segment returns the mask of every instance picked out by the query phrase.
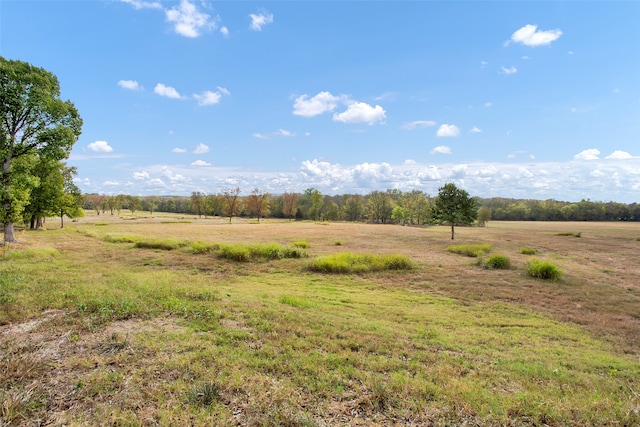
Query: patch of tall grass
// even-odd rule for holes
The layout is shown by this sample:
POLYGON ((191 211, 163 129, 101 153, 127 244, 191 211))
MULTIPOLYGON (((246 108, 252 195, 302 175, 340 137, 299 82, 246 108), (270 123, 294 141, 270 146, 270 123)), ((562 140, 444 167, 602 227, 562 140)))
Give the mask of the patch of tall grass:
POLYGON ((550 280, 559 280, 562 275, 562 271, 554 264, 548 261, 533 260, 528 263, 527 268, 527 274, 532 277, 541 279, 550 280))
POLYGON ((103 240, 107 242, 114 243, 135 243, 142 239, 142 237, 133 235, 112 235, 108 234, 103 237, 103 240))
POLYGON ((134 243, 135 248, 149 249, 170 250, 175 250, 184 247, 189 246, 190 243, 188 241, 171 238, 165 239, 155 239, 139 240, 134 243))
POLYGON ((538 253, 538 250, 534 248, 527 247, 523 247, 520 249, 520 253, 526 255, 534 255, 538 253))
POLYGON ((242 262, 261 259, 268 260, 288 258, 303 258, 308 257, 308 253, 304 249, 296 247, 287 247, 273 243, 268 244, 254 244, 250 245, 242 244, 220 244, 219 255, 222 258, 242 262))
POLYGON ((485 259, 479 261, 481 266, 487 269, 508 269, 512 266, 510 260, 507 256, 500 254, 495 254, 485 259))
POLYGON ((481 244, 467 244, 451 245, 447 247, 447 251, 470 257, 478 257, 485 253, 491 252, 492 245, 487 243, 481 244))
POLYGON ((319 257, 312 261, 306 268, 312 271, 327 273, 360 273, 381 271, 388 270, 409 270, 414 268, 415 264, 406 256, 399 254, 386 255, 360 254, 347 252, 319 257))
POLYGON ((59 251, 52 247, 47 246, 43 247, 31 248, 23 250, 11 250, 5 251, 3 257, 7 259, 19 259, 42 258, 48 258, 57 256, 60 254, 59 251))

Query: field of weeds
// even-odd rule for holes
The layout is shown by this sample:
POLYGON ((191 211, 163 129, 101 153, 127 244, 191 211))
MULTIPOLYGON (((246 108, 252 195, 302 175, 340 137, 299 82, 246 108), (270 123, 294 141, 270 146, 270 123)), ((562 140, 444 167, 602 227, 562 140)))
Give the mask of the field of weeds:
POLYGON ((242 220, 208 219, 139 213, 137 217, 90 216, 60 229, 18 233, 20 243, 4 247, 0 261, 0 425, 193 425, 292 426, 467 425, 632 426, 640 422, 640 223, 596 223, 490 222, 487 228, 458 228, 453 243, 447 227, 410 227, 345 223, 322 223, 267 220, 258 224, 242 220), (562 274, 550 281, 530 276, 529 271, 534 260, 554 267, 562 274), (493 253, 508 259, 507 268, 484 268, 493 253), (484 249, 472 257, 447 249, 453 244, 484 249))

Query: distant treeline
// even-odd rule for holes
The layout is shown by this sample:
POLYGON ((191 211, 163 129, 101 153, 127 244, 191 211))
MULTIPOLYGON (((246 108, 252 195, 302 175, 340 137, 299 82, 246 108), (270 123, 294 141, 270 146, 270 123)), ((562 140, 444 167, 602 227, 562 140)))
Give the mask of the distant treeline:
MULTIPOLYGON (((216 194, 195 192, 190 196, 150 196, 140 197, 121 194, 112 196, 96 194, 84 194, 84 210, 93 210, 98 214, 120 215, 122 208, 134 213, 139 210, 154 212, 167 212, 208 217, 212 216, 304 219, 325 221, 349 221, 419 225, 431 223, 431 211, 434 198, 421 191, 416 190, 405 192, 398 190, 374 191, 365 195, 356 194, 324 195, 317 189, 310 188, 301 193, 288 193, 274 195, 255 189, 245 196, 239 188, 224 190, 216 194)), ((597 202, 584 200, 578 202, 567 202, 552 200, 532 200, 504 198, 476 198, 479 211, 478 219, 481 224, 489 220, 540 221, 640 221, 640 203, 597 202)))

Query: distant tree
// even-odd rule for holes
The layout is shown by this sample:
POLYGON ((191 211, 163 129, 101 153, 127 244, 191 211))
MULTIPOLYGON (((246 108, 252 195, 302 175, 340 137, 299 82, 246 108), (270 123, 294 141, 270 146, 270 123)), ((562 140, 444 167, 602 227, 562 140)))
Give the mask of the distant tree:
POLYGON ((386 223, 391 216, 394 205, 391 194, 388 192, 374 191, 368 195, 368 199, 367 203, 370 220, 375 223, 386 223))
POLYGON ((205 216, 208 215, 215 216, 220 214, 222 209, 222 200, 220 195, 212 194, 208 194, 205 199, 205 216))
POLYGON ((205 214, 205 205, 206 201, 205 198, 205 194, 199 191, 194 191, 191 195, 191 205, 194 212, 198 217, 202 217, 203 214, 205 214))
POLYGON ((234 188, 230 188, 222 190, 220 194, 223 203, 222 208, 224 215, 229 217, 229 223, 231 223, 233 216, 237 215, 242 209, 242 205, 241 200, 239 196, 242 190, 238 187, 234 188))
POLYGON ((409 211, 404 207, 398 205, 394 207, 392 211, 391 218, 395 221, 403 225, 407 224, 410 220, 410 216, 409 211))
POLYGON ((482 207, 478 210, 478 214, 477 216, 478 220, 478 224, 483 227, 487 225, 486 224, 491 218, 491 210, 487 207, 482 207))
POLYGON ((148 196, 150 197, 145 197, 142 202, 142 209, 149 211, 150 215, 153 216, 154 211, 157 209, 160 203, 160 198, 157 196, 148 196))
POLYGON ((131 215, 134 215, 137 210, 141 209, 142 205, 142 203, 140 197, 134 196, 128 196, 127 199, 127 205, 131 213, 131 215))
POLYGON ((309 211, 309 216, 314 220, 318 220, 323 204, 323 197, 320 191, 314 188, 310 195, 311 205, 309 211))
POLYGON ((349 221, 361 221, 364 214, 365 209, 362 195, 352 195, 354 196, 349 196, 346 200, 344 209, 346 218, 349 221))
POLYGON ((439 192, 435 202, 433 218, 443 223, 447 223, 451 225, 451 239, 454 240, 454 229, 455 225, 466 225, 471 224, 476 220, 478 213, 475 199, 469 196, 468 192, 458 188, 452 183, 448 183, 439 188, 439 192))
POLYGON ((270 194, 264 192, 258 188, 254 188, 254 189, 247 199, 247 207, 249 211, 257 217, 258 223, 261 217, 269 210, 269 200, 270 194))
POLYGON ((282 209, 284 216, 290 220, 296 215, 297 209, 297 201, 298 195, 295 193, 291 193, 285 192, 282 197, 283 201, 283 209, 282 209))
POLYGON ((57 161, 67 158, 73 145, 80 136, 82 121, 74 105, 69 101, 63 101, 60 97, 60 86, 57 77, 44 69, 35 67, 27 62, 8 60, 0 56, 0 220, 4 227, 4 242, 16 242, 13 223, 23 214, 18 208, 17 192, 10 187, 17 182, 11 175, 16 171, 11 167, 14 161, 25 156, 36 155, 40 158, 46 158, 57 161))

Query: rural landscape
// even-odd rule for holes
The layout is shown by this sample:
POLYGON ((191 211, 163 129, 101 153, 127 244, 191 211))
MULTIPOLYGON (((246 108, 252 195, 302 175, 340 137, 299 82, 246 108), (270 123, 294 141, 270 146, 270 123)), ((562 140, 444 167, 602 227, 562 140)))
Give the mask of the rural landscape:
POLYGON ((156 213, 122 211, 120 216, 90 214, 61 228, 55 219, 46 222, 46 230, 16 232, 21 243, 4 246, 1 260, 0 319, 2 421, 6 425, 245 425, 257 426, 392 425, 470 425, 631 426, 640 423, 640 285, 640 224, 623 222, 490 222, 487 227, 458 227, 453 243, 447 226, 410 227, 362 223, 235 219, 156 213), (552 262, 562 273, 552 281, 530 276, 528 267, 533 260, 552 262), (499 253, 510 265, 487 266, 486 261, 499 253))

